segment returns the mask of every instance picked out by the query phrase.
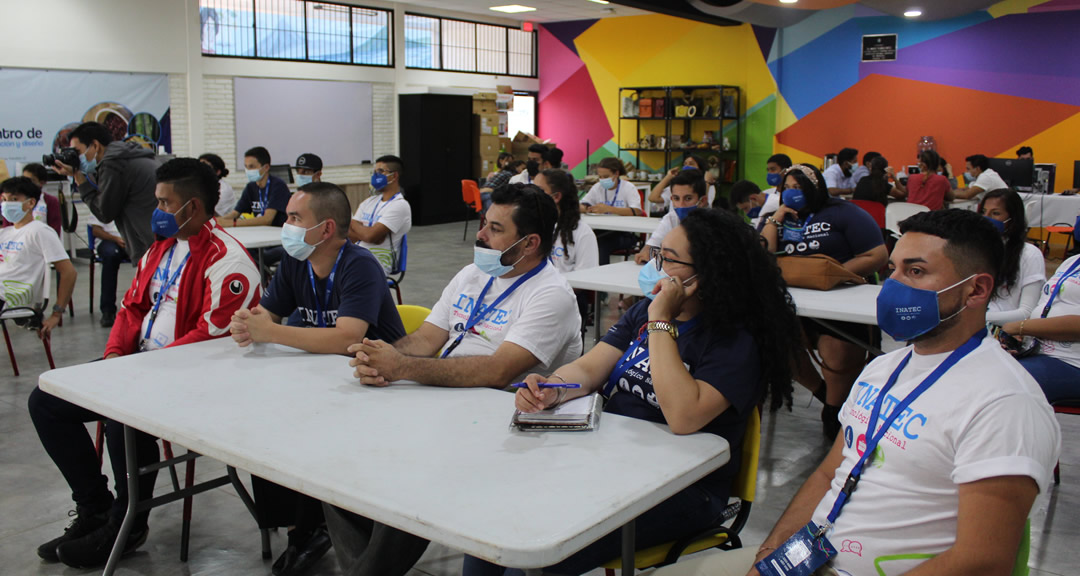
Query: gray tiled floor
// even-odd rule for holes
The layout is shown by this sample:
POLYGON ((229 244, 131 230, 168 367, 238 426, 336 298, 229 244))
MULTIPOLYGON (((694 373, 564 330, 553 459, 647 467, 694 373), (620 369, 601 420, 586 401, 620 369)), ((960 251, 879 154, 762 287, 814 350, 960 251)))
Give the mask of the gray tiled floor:
MULTIPOLYGON (((34 553, 37 545, 63 531, 71 505, 68 488, 40 446, 26 411, 26 399, 46 365, 40 344, 31 334, 16 329, 12 334, 22 376, 13 378, 6 360, 0 364, 0 574, 76 574, 85 572, 41 562, 34 553)), ((178 561, 181 508, 179 502, 153 511, 148 544, 123 563, 117 574, 176 575, 270 574, 270 562, 260 558, 258 532, 239 499, 230 488, 221 488, 195 498, 190 560, 186 565, 178 561)), ((819 406, 810 404, 809 395, 799 389, 793 411, 765 417, 758 494, 744 540, 753 543, 763 538, 808 473, 815 467, 826 450, 820 434, 819 406)), ((1066 444, 1062 461, 1063 484, 1038 499, 1032 519, 1032 575, 1076 575, 1079 558, 1080 522, 1076 513, 1080 504, 1080 452, 1075 441, 1080 435, 1080 418, 1060 417, 1066 444)), ((462 224, 417 228, 410 233, 410 270, 403 285, 405 302, 431 306, 449 279, 471 259, 471 240, 477 225, 470 223, 470 241, 461 242, 462 224)), ((88 273, 84 263, 77 265, 80 275, 76 290, 76 316, 55 332, 53 345, 57 366, 77 364, 100 355, 108 335, 87 313, 88 273)), ((436 576, 460 574, 461 554, 434 543, 411 574, 436 576)), ((196 466, 199 478, 222 471, 222 464, 203 459, 196 466)), ((340 574, 331 554, 318 564, 313 574, 340 574)), ((282 531, 271 540, 276 554, 285 545, 282 531)), ((132 272, 123 270, 119 285, 128 285, 132 272)), ((169 475, 162 473, 158 482, 167 483, 169 475)))

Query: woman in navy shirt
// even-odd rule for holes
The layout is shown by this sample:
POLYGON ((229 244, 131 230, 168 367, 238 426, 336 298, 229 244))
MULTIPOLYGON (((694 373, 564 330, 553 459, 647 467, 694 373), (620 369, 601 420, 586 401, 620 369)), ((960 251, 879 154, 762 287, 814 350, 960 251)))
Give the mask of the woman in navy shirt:
MULTIPOLYGON (((763 216, 759 224, 761 235, 771 252, 789 255, 824 254, 837 260, 848 270, 862 277, 871 276, 886 264, 888 255, 880 229, 869 214, 853 203, 829 196, 822 174, 812 166, 803 164, 790 167, 783 174, 782 204, 775 213, 763 216)), ((842 336, 841 332, 869 335, 867 325, 844 322, 831 322, 840 332, 828 329, 811 320, 802 320, 807 348, 816 349, 821 358, 823 379, 816 371, 808 354, 801 354, 796 379, 824 403, 822 414, 824 435, 831 441, 839 431, 839 410, 866 361, 865 351, 842 336)))
MULTIPOLYGON (((747 418, 766 395, 773 410, 791 402, 791 359, 782 355, 798 346, 798 328, 792 303, 773 258, 761 248, 754 230, 728 211, 697 209, 666 237, 653 260, 646 263, 641 280, 658 278, 648 298, 636 303, 595 347, 577 361, 561 367, 548 378, 531 374, 515 399, 518 410, 534 412, 595 391, 609 397, 604 411, 666 424, 674 434, 713 433, 727 439, 731 452, 729 463, 637 518, 636 546, 644 548, 695 534, 720 522, 738 467, 747 418), (539 389, 538 384, 549 381, 581 383, 581 389, 539 389)), ((561 563, 543 570, 545 574, 582 574, 620 555, 620 532, 607 535, 561 563)), ((475 558, 465 557, 464 576, 519 574, 475 558)))

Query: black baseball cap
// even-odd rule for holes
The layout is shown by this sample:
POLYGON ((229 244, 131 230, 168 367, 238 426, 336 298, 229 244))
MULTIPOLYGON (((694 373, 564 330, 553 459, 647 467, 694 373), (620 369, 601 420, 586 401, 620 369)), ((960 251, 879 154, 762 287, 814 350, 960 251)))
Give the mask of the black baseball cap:
POLYGON ((316 172, 320 171, 323 167, 323 163, 320 157, 314 154, 308 153, 303 153, 297 159, 294 168, 302 168, 312 170, 316 172))

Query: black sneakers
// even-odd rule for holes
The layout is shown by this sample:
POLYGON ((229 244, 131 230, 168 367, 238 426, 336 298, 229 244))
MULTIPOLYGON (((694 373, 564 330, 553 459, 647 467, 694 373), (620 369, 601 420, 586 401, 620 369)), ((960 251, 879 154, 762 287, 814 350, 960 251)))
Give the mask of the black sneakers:
POLYGON ((99 322, 101 327, 106 328, 112 327, 115 322, 116 314, 116 310, 110 311, 102 311, 101 318, 99 322))
POLYGON ((96 514, 84 507, 78 506, 76 510, 69 511, 68 516, 73 518, 62 535, 39 546, 37 552, 42 559, 53 562, 59 561, 56 550, 58 546, 64 543, 81 538, 101 527, 108 521, 110 508, 106 507, 102 512, 96 514))
POLYGON ((297 544, 292 542, 275 562, 272 567, 272 576, 300 576, 306 573, 333 545, 325 527, 320 527, 304 542, 297 544))
MULTIPOLYGON (((76 568, 90 568, 104 565, 107 561, 120 530, 122 519, 110 515, 108 521, 93 531, 77 539, 72 539, 57 546, 56 553, 60 561, 69 566, 76 568)), ((148 528, 144 526, 134 528, 130 533, 123 551, 123 555, 127 555, 133 552, 146 541, 148 534, 148 528)))

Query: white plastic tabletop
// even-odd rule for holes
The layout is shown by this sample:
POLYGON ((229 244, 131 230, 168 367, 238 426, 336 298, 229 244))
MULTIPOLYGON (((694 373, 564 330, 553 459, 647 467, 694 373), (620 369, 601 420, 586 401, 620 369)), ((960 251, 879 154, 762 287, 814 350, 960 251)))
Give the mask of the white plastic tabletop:
MULTIPOLYGON (((829 291, 821 291, 797 288, 789 288, 799 316, 824 320, 843 321, 876 325, 876 299, 881 286, 869 285, 843 286, 829 291)), ((641 266, 631 261, 625 261, 589 269, 573 271, 564 275, 573 288, 640 296, 643 295, 637 281, 641 266)))
POLYGON ((282 347, 262 345, 242 351, 228 338, 49 371, 40 377, 41 389, 108 417, 334 505, 502 565, 529 569, 554 564, 632 519, 726 463, 729 457, 727 442, 712 434, 676 436, 662 425, 605 413, 596 432, 528 433, 510 431, 513 395, 489 389, 445 389, 398 383, 385 389, 360 386, 353 377, 345 357, 308 354, 282 347))
POLYGON ((654 233, 662 218, 593 214, 583 214, 581 220, 595 230, 607 230, 648 234, 654 233))
POLYGON ((250 227, 235 227, 225 228, 225 231, 232 236, 247 248, 252 249, 263 248, 281 245, 281 228, 272 226, 252 226, 250 227))

